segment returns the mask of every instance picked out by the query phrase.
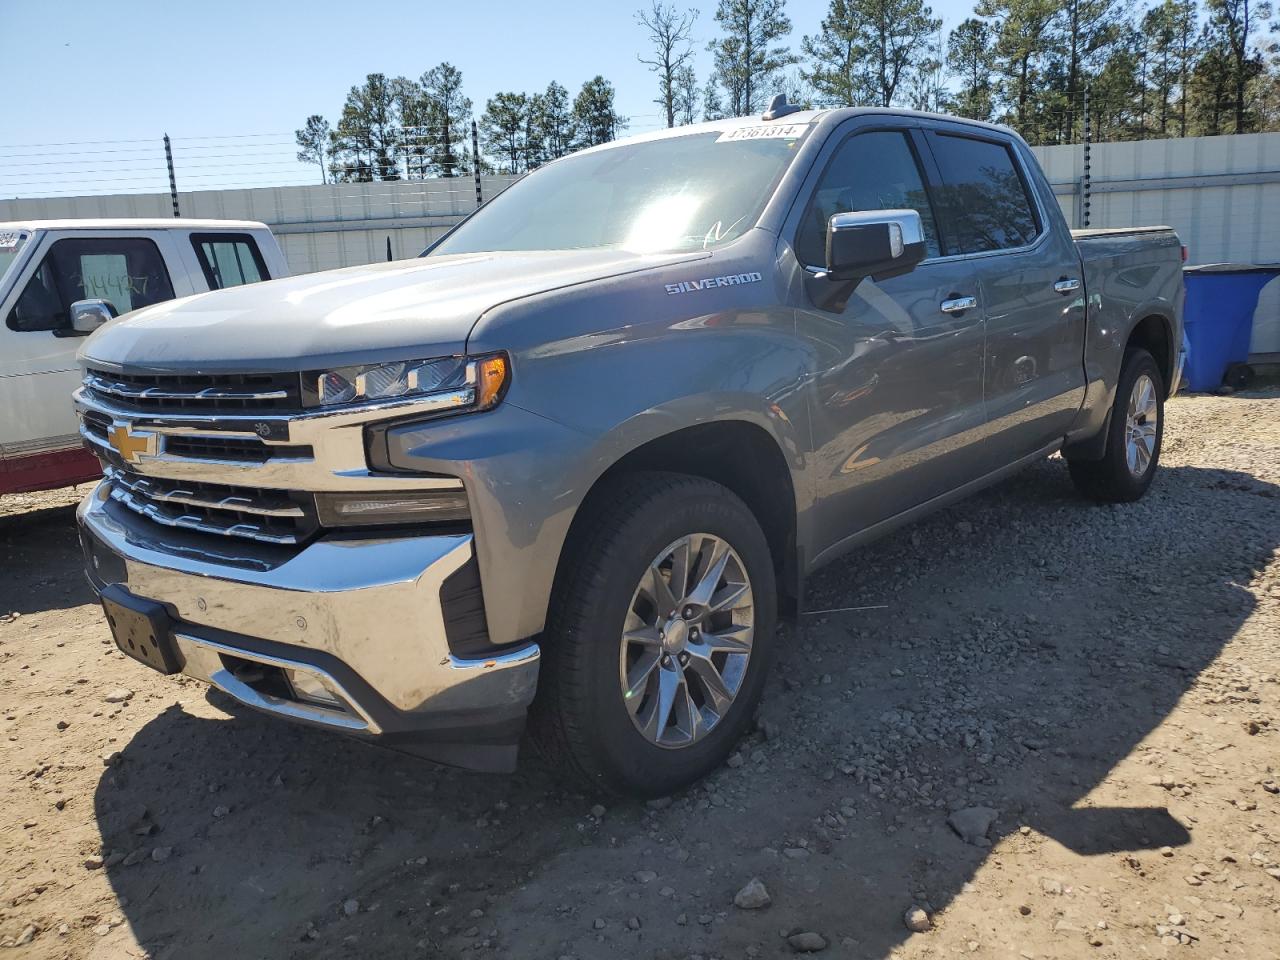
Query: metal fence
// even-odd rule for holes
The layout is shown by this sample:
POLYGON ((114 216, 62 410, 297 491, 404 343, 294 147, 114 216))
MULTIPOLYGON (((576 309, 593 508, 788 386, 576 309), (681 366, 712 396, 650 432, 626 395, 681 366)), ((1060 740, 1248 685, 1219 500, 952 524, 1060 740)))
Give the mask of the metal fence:
MULTIPOLYGON (((1280 263, 1280 133, 1093 144, 1088 179, 1085 183, 1082 146, 1034 147, 1071 226, 1083 226, 1085 201, 1089 200, 1089 227, 1166 224, 1175 228, 1188 246, 1193 263, 1229 262, 1280 263)), ((183 216, 263 220, 280 238, 293 271, 298 273, 385 260, 411 257, 476 207, 475 184, 470 177, 209 190, 178 191, 183 216)), ((172 201, 164 185, 157 184, 154 191, 0 200, 0 221, 36 218, 170 216, 172 201)), ((484 176, 480 185, 485 200, 497 194, 515 179, 509 176, 484 176)))

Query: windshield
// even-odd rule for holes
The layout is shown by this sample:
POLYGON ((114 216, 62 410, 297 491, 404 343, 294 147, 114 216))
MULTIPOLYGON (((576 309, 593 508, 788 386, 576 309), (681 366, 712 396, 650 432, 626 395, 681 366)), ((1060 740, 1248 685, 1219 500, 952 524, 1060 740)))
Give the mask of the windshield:
POLYGON ((13 264, 17 259, 19 253, 25 245, 30 235, 25 231, 7 231, 0 228, 0 284, 2 284, 13 264))
POLYGON ((795 155, 809 125, 797 124, 739 128, 626 144, 564 158, 530 173, 492 200, 432 250, 432 254, 600 248, 614 248, 643 253, 711 248, 727 243, 753 227, 770 195, 795 155))

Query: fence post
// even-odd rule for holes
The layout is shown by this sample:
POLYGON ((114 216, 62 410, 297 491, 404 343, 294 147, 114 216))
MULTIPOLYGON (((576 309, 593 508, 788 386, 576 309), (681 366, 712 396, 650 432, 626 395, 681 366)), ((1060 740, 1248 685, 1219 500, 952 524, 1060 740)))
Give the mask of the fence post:
POLYGON ((475 190, 476 204, 477 208, 482 205, 482 193, 480 163, 480 156, 478 144, 478 128, 475 120, 473 119, 471 124, 471 128, 473 155, 473 167, 475 190))
POLYGON ((170 139, 167 133, 165 132, 163 140, 168 172, 173 213, 174 218, 180 217, 179 204, 176 186, 176 181, 170 139))
POLYGON ((1091 190, 1091 118, 1089 108, 1089 87, 1084 90, 1083 109, 1083 162, 1081 218, 1083 228, 1088 228, 1090 224, 1091 190))

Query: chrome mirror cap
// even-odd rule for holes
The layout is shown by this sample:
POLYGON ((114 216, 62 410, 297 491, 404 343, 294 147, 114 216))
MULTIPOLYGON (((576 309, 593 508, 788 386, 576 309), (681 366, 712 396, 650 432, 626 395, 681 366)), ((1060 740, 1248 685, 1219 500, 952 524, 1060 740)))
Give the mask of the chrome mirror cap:
POLYGON ((71 328, 78 333, 91 333, 110 320, 118 316, 119 312, 111 301, 103 299, 88 299, 74 302, 70 309, 71 328))

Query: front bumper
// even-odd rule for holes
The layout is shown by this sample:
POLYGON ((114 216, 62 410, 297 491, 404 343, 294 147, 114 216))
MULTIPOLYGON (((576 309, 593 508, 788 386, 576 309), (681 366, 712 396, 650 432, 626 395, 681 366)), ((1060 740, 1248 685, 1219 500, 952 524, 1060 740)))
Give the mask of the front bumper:
POLYGON ((532 642, 500 649, 477 660, 457 657, 448 646, 441 600, 441 585, 474 556, 471 534, 361 537, 329 535, 279 563, 265 562, 248 551, 243 558, 151 539, 146 526, 115 510, 100 486, 83 501, 77 514, 89 577, 98 592, 117 582, 135 596, 163 603, 174 622, 182 673, 213 684, 247 706, 293 720, 378 739, 442 761, 482 769, 510 769, 537 679, 540 649, 532 642), (284 678, 292 675, 307 687, 333 694, 333 704, 298 694, 284 678))

